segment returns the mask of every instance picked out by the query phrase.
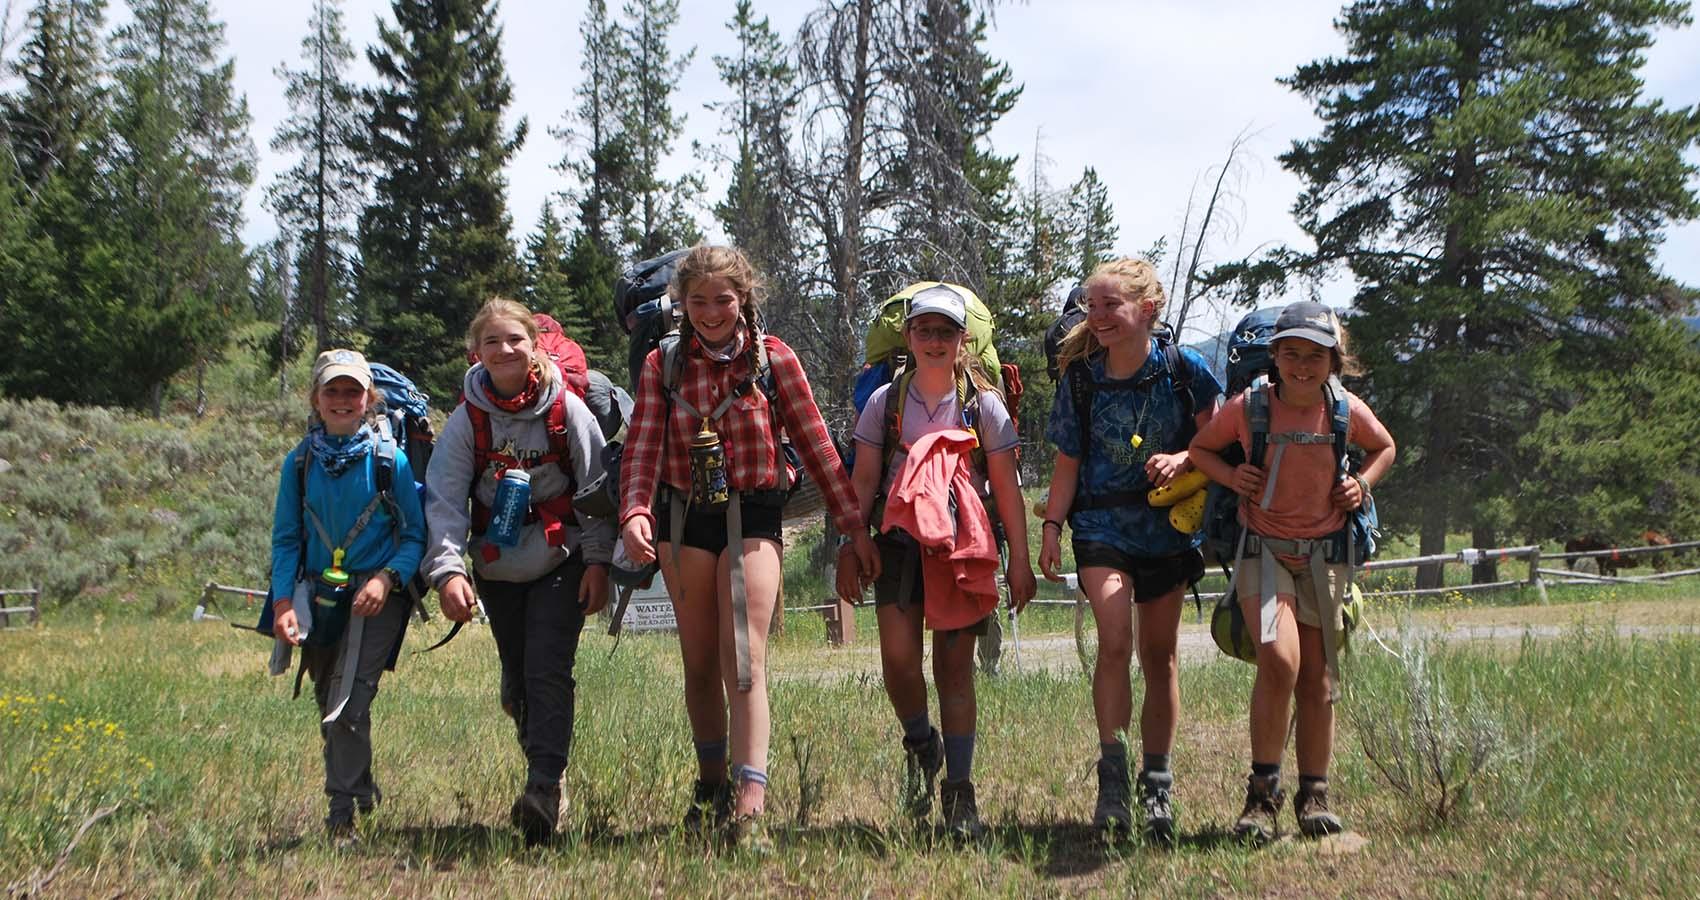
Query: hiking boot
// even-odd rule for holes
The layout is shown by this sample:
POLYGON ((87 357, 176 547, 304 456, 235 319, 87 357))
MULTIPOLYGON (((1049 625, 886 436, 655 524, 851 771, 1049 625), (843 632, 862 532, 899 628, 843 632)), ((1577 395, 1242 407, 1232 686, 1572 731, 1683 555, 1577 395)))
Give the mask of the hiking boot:
POLYGON ((680 825, 685 831, 695 834, 702 833, 706 824, 710 827, 720 827, 730 818, 733 806, 733 795, 731 781, 724 779, 712 782, 698 778, 694 784, 692 801, 680 825))
POLYGON ((1173 774, 1168 771, 1157 772, 1143 771, 1139 774, 1138 784, 1139 798, 1145 817, 1144 834, 1147 842, 1171 848, 1175 842, 1174 814, 1171 797, 1173 774))
POLYGON ((943 781, 940 786, 940 796, 946 834, 952 838, 961 841, 976 841, 984 837, 988 830, 979 818, 973 783, 968 778, 958 781, 943 781))
POLYGON ((768 832, 764 816, 759 812, 755 813, 729 816, 723 828, 724 841, 728 850, 735 850, 761 856, 769 856, 775 852, 775 844, 768 832))
POLYGON ((546 842, 553 836, 558 820, 561 794, 559 785, 528 784, 516 800, 511 811, 511 822, 522 834, 528 847, 546 842))
POLYGON ((1110 838, 1127 833, 1131 827, 1132 815, 1129 804, 1131 790, 1125 756, 1104 756, 1097 762, 1098 794, 1093 817, 1093 826, 1110 838))
POLYGON ((935 781, 943 765, 943 747, 942 738, 937 728, 932 728, 928 736, 917 744, 904 738, 903 745, 905 752, 905 773, 902 797, 903 813, 912 819, 925 820, 931 813, 935 781))
POLYGON ((1294 809, 1299 831, 1306 837, 1316 838, 1341 833, 1344 829, 1340 818, 1329 810, 1327 794, 1328 788, 1326 779, 1309 784, 1301 778, 1300 786, 1294 797, 1294 809))
POLYGON ((333 847, 340 850, 351 849, 358 845, 358 836, 355 826, 353 809, 333 808, 325 820, 326 835, 333 847))
POLYGON ((1244 809, 1234 828, 1234 835, 1242 842, 1258 846, 1273 841, 1278 834, 1278 814, 1285 798, 1279 787, 1279 775, 1260 776, 1251 774, 1248 778, 1247 798, 1244 809))
POLYGON ((374 783, 372 792, 369 796, 356 797, 356 810, 362 816, 370 815, 383 802, 383 796, 381 791, 374 783))

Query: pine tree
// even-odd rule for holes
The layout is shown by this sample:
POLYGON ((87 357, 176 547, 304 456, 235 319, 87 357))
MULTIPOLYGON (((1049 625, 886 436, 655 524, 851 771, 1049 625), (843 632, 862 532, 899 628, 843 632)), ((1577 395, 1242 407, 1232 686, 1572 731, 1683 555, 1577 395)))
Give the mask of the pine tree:
POLYGON ((380 24, 378 44, 366 52, 381 84, 372 94, 365 158, 374 175, 373 199, 361 215, 359 233, 363 267, 357 283, 361 302, 373 317, 372 351, 415 375, 436 398, 454 397, 464 367, 459 357, 443 350, 458 345, 477 308, 493 296, 516 296, 524 281, 509 233, 504 166, 525 139, 525 120, 508 134, 501 119, 513 97, 500 49, 501 37, 494 0, 391 0, 396 25, 380 24))
POLYGON ((638 126, 627 131, 632 153, 632 169, 629 187, 635 196, 631 215, 623 224, 622 232, 634 259, 644 259, 696 242, 700 237, 689 210, 693 199, 704 191, 700 179, 690 174, 671 182, 660 175, 661 165, 676 135, 684 128, 686 116, 674 113, 671 97, 695 53, 693 48, 675 56, 667 41, 678 20, 678 0, 627 0, 622 10, 627 20, 621 45, 628 91, 625 117, 638 126))
POLYGON ((579 106, 565 114, 565 122, 551 133, 570 148, 556 167, 578 180, 577 197, 580 227, 605 254, 616 257, 622 252, 614 222, 629 214, 632 155, 630 136, 620 113, 627 107, 628 74, 622 64, 624 31, 608 17, 606 0, 589 0, 581 27, 585 76, 575 91, 579 106), (583 150, 581 157, 572 151, 580 146, 583 150))
MULTIPOLYGON (((571 288, 567 267, 568 240, 564 225, 554 211, 553 203, 546 200, 542 206, 536 230, 528 237, 522 261, 526 278, 525 302, 531 310, 550 314, 561 326, 566 335, 581 343, 590 338, 590 316, 578 301, 571 288)), ((596 367, 601 368, 601 360, 596 367)))
POLYGON ((234 93, 234 63, 220 58, 224 26, 213 18, 205 0, 134 0, 134 21, 117 32, 114 43, 116 79, 111 158, 105 180, 106 211, 122 233, 109 237, 102 258, 90 262, 83 274, 114 290, 113 299, 125 307, 124 324, 104 364, 112 366, 106 394, 118 403, 137 404, 150 397, 158 415, 166 380, 192 363, 200 365, 221 349, 229 326, 246 306, 248 273, 240 237, 243 197, 252 180, 255 152, 246 132, 249 120, 246 101, 234 93))
POLYGON ((996 122, 1014 106, 1021 92, 1006 65, 995 62, 982 49, 988 27, 965 0, 926 0, 908 21, 909 64, 901 69, 904 148, 894 175, 898 185, 898 234, 908 239, 890 243, 886 267, 918 277, 964 283, 991 302, 991 271, 1004 268, 1002 241, 1013 215, 1013 158, 996 155, 989 146, 989 134, 996 122))
POLYGON ((787 141, 796 115, 795 68, 790 63, 784 42, 764 17, 757 20, 751 0, 740 0, 727 27, 737 37, 738 55, 713 58, 721 77, 735 97, 730 101, 711 105, 724 115, 722 133, 734 141, 727 192, 713 212, 731 243, 743 250, 766 278, 770 289, 766 314, 769 325, 780 334, 790 331, 791 318, 800 311, 800 261, 791 211, 782 194, 782 184, 793 163, 787 141))
POLYGON ((316 0, 307 33, 302 42, 303 70, 291 70, 281 65, 275 72, 283 82, 291 113, 272 140, 273 151, 298 153, 297 161, 268 188, 266 203, 277 214, 280 227, 300 249, 298 287, 313 326, 315 346, 321 351, 338 341, 338 333, 353 320, 347 304, 352 288, 355 249, 352 227, 362 206, 368 181, 356 154, 364 143, 364 125, 356 89, 345 78, 355 53, 344 36, 340 0, 316 0))
POLYGON ((581 27, 585 75, 575 92, 579 104, 565 115, 563 125, 551 133, 569 147, 558 167, 576 180, 577 227, 573 230, 566 265, 567 286, 588 317, 586 336, 579 339, 592 363, 622 385, 627 378, 626 337, 612 312, 612 289, 627 253, 618 223, 627 219, 634 206, 632 184, 635 179, 632 138, 621 112, 628 107, 629 75, 623 63, 625 32, 609 18, 605 0, 589 0, 581 27))
POLYGON ((1109 199, 1107 187, 1100 179, 1094 167, 1087 166, 1080 179, 1071 186, 1068 207, 1071 256, 1075 264, 1074 274, 1077 279, 1086 279, 1097 265, 1114 257, 1119 228, 1116 224, 1112 205, 1109 199))
MULTIPOLYGON (((1654 28, 1686 24, 1688 4, 1641 0, 1612 4, 1555 5, 1527 0, 1425 4, 1366 0, 1347 6, 1338 24, 1348 42, 1346 56, 1308 63, 1283 82, 1314 102, 1324 129, 1318 137, 1297 141, 1281 162, 1306 184, 1294 208, 1299 224, 1317 244, 1314 253, 1283 249, 1216 274, 1239 279, 1242 300, 1251 300, 1294 275, 1313 276, 1346 265, 1359 286, 1351 327, 1369 371, 1371 402, 1400 443, 1400 462, 1381 496, 1385 522, 1419 531, 1422 553, 1440 552, 1449 529, 1468 527, 1474 546, 1496 546, 1502 529, 1534 521, 1518 511, 1532 503, 1522 483, 1532 466, 1525 437, 1578 409, 1577 385, 1634 356, 1634 337, 1668 314, 1672 287, 1654 260, 1664 226, 1700 215, 1691 184, 1696 167, 1683 159, 1700 135, 1700 112, 1644 99, 1639 71, 1654 28)), ((1419 573, 1420 586, 1438 585, 1439 568, 1419 573)), ((1645 492, 1645 484, 1623 483, 1610 490, 1645 492)), ((1660 433, 1656 422, 1642 420, 1645 435, 1660 433)), ((1544 489, 1565 491, 1562 479, 1544 489)))
POLYGON ((104 126, 108 97, 103 82, 105 75, 105 0, 41 0, 30 12, 26 21, 30 35, 7 70, 23 82, 20 92, 5 99, 3 116, 6 138, 17 160, 18 176, 29 191, 38 188, 49 175, 87 151, 87 144, 104 126))

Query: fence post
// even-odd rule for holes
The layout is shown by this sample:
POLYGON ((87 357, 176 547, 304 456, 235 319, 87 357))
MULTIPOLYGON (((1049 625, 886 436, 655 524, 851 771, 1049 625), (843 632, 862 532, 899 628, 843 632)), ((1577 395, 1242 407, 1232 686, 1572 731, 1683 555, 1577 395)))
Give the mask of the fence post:
POLYGON ((1541 556, 1540 548, 1536 547, 1529 553, 1529 583, 1536 591, 1540 604, 1547 605, 1549 600, 1547 591, 1539 571, 1541 556))

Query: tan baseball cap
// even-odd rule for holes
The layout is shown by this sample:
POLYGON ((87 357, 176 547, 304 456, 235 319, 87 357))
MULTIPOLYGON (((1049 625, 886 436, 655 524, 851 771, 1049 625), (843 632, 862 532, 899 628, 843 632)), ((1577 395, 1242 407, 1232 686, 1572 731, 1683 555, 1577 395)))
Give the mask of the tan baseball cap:
POLYGON ((317 390, 332 380, 339 377, 351 377, 364 389, 370 389, 373 382, 371 371, 367 361, 359 352, 347 349, 331 349, 319 354, 313 368, 313 389, 317 390))

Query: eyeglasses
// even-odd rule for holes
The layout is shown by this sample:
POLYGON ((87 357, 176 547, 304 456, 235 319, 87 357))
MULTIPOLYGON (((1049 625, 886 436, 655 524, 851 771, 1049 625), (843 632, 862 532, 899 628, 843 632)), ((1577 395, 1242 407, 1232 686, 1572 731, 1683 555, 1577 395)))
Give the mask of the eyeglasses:
POLYGON ((963 333, 961 329, 940 326, 927 328, 914 327, 909 330, 918 340, 925 342, 950 342, 955 340, 963 333))

